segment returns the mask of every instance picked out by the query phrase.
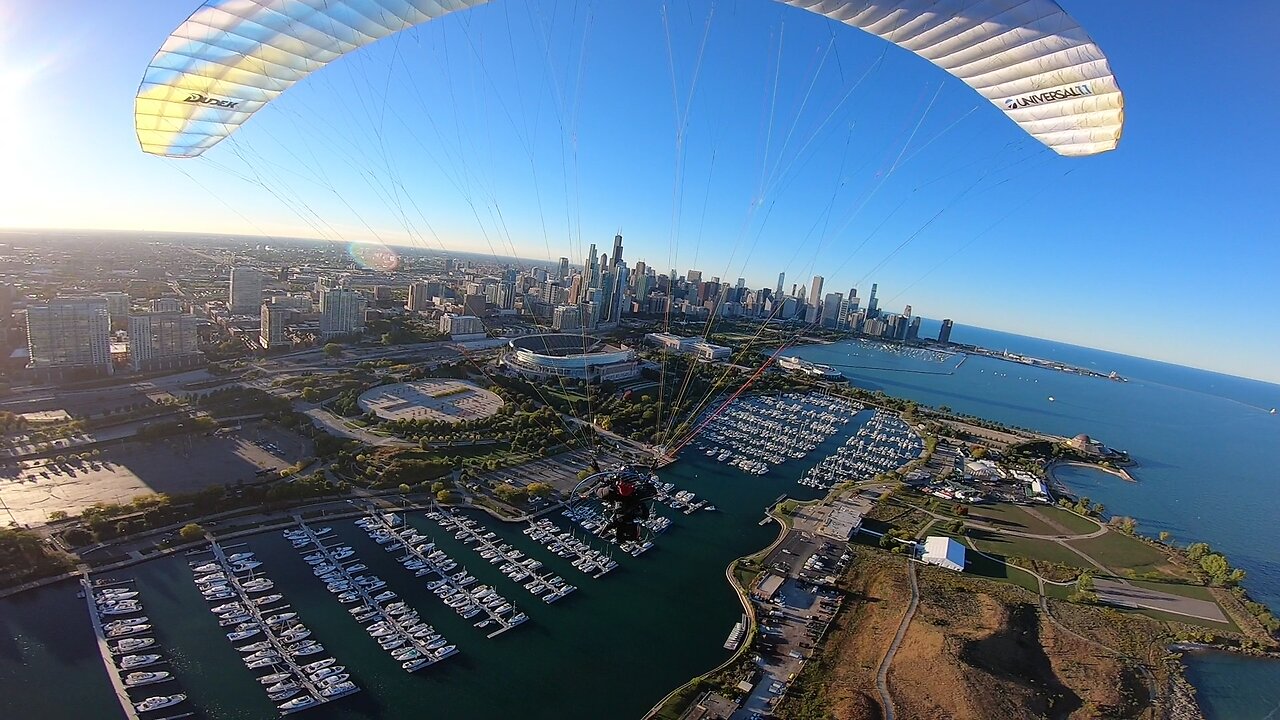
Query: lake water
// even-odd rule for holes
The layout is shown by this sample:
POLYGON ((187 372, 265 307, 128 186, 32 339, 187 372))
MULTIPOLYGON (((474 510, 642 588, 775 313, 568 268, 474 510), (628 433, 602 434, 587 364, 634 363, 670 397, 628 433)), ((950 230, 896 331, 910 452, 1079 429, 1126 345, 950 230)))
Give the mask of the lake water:
MULTIPOLYGON (((1141 531, 1153 535, 1166 530, 1179 542, 1203 541, 1222 551, 1248 574, 1245 584, 1254 596, 1280 610, 1280 503, 1274 454, 1280 446, 1280 416, 1269 415, 1269 408, 1280 407, 1280 386, 1023 336, 958 325, 952 330, 953 341, 1062 361, 1105 373, 1115 370, 1130 381, 1123 383, 1039 369, 985 357, 936 359, 888 352, 874 345, 855 342, 803 347, 785 353, 837 366, 858 386, 1065 437, 1084 433, 1111 446, 1128 451, 1138 465, 1131 471, 1138 481, 1132 484, 1102 472, 1065 468, 1058 476, 1076 491, 1106 505, 1109 512, 1136 517, 1141 531)), ((1274 688, 1280 687, 1280 664, 1207 653, 1188 659, 1205 713, 1214 718, 1278 718, 1274 688)), ((937 323, 925 323, 921 336, 936 335, 937 323)))

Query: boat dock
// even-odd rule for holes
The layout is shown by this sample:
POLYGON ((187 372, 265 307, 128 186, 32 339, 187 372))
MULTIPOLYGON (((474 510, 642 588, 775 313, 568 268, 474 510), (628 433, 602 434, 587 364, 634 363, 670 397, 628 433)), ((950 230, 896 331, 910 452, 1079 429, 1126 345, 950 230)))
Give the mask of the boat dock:
POLYGON ((613 570, 618 565, 607 554, 595 549, 584 539, 578 538, 572 530, 566 531, 550 520, 544 518, 532 522, 523 532, 558 556, 572 559, 571 565, 594 579, 599 579, 613 570))
MULTIPOLYGON (((105 633, 95 600, 95 586, 90 582, 87 573, 81 577, 80 581, 97 642, 98 649, 122 711, 128 720, 139 720, 139 716, 134 705, 127 692, 127 687, 124 683, 112 655, 105 633)), ((96 587, 105 587, 113 585, 121 585, 127 583, 115 583, 96 587)))
MULTIPOLYGON (((391 625, 407 645, 418 651, 418 657, 414 660, 401 665, 407 672, 416 672, 457 653, 456 647, 448 646, 445 652, 437 652, 442 648, 432 649, 427 647, 427 643, 413 636, 403 616, 388 611, 383 601, 377 600, 363 584, 357 580, 347 568, 359 560, 355 555, 345 559, 336 558, 331 550, 333 546, 326 546, 321 537, 304 522, 298 519, 298 527, 312 543, 299 549, 301 553, 316 552, 323 556, 325 564, 334 568, 349 585, 349 590, 356 592, 366 608, 376 611, 378 618, 391 625)), ((394 602, 396 597, 387 598, 387 603, 394 602)))
MULTIPOLYGON (((444 586, 452 590, 454 594, 467 592, 462 584, 442 566, 411 542, 403 542, 397 540, 407 557, 417 560, 425 568, 439 577, 444 586)), ((486 605, 480 603, 478 606, 491 622, 500 628, 488 634, 487 638, 494 638, 526 621, 527 617, 512 605, 509 617, 504 613, 499 613, 486 605)), ((387 515, 373 510, 368 516, 372 527, 383 529, 395 537, 400 539, 403 526, 398 527, 387 519, 387 515)))
MULTIPOLYGON (((212 536, 207 536, 214 561, 226 575, 226 584, 242 607, 245 614, 252 618, 251 622, 262 630, 262 634, 272 650, 278 655, 271 667, 278 673, 282 665, 316 702, 291 709, 280 708, 281 715, 327 703, 358 691, 358 687, 353 685, 348 690, 326 696, 323 688, 314 681, 291 651, 288 642, 282 640, 266 621, 266 616, 278 613, 289 606, 277 606, 273 603, 258 603, 243 586, 245 580, 237 576, 233 567, 235 563, 229 560, 225 550, 212 536), (268 609, 267 605, 275 606, 268 609)), ((250 578, 256 577, 256 573, 250 572, 250 578)), ((282 596, 277 602, 284 601, 282 596)))
POLYGON ((472 548, 484 557, 485 553, 492 553, 492 558, 487 558, 491 564, 503 564, 502 570, 511 580, 548 604, 553 603, 576 590, 575 586, 566 583, 563 578, 551 573, 540 574, 536 571, 542 567, 542 563, 532 558, 524 557, 518 550, 504 550, 504 546, 487 536, 495 535, 481 524, 468 518, 460 517, 455 513, 439 508, 427 515, 447 531, 457 529, 456 537, 466 544, 474 542, 484 549, 472 548), (534 591, 535 587, 543 588, 542 592, 534 591), (529 583, 524 582, 529 578, 534 578, 529 583))

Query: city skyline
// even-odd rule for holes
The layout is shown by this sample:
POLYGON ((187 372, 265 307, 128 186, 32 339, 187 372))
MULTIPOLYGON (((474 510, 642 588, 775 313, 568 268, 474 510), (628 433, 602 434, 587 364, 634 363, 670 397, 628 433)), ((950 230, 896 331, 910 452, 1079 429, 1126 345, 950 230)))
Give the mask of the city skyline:
MULTIPOLYGON (((1211 324, 1230 306, 1241 327, 1266 328, 1271 312, 1268 271, 1280 265, 1261 177, 1251 168, 1271 165, 1266 124, 1236 122, 1233 132, 1187 145, 1178 134, 1225 109, 1183 105, 1166 74, 1145 70, 1160 63, 1156 38, 1192 33, 1188 12, 1143 17, 1143 32, 1131 32, 1137 10, 1081 1, 1068 4, 1109 52, 1129 99, 1130 124, 1117 152, 1083 161, 1052 158, 1018 140, 1017 130, 926 64, 888 56, 876 67, 883 43, 851 33, 831 34, 829 24, 756 2, 708 20, 709 8, 697 3, 688 17, 670 19, 682 108, 692 99, 680 209, 672 208, 671 90, 661 19, 653 9, 597 8, 591 28, 567 22, 552 60, 517 27, 538 25, 547 7, 520 13, 486 7, 419 32, 414 47, 436 59, 452 51, 474 63, 445 77, 410 78, 427 60, 395 63, 389 49, 374 48, 290 91, 278 112, 255 119, 227 152, 184 164, 141 156, 129 128, 133 89, 151 53, 191 8, 154 3, 73 13, 43 7, 7 9, 4 88, 29 113, 10 118, 5 149, 32 174, 0 199, 5 225, 238 232, 275 237, 312 235, 363 243, 373 231, 385 245, 578 261, 590 240, 612 256, 610 240, 620 225, 629 240, 624 257, 659 267, 691 267, 756 288, 771 287, 778 271, 803 284, 822 273, 828 287, 863 287, 873 279, 888 289, 882 305, 896 309, 908 300, 924 315, 1276 382, 1275 340, 1264 333, 1236 333, 1219 344, 1185 342, 1185 326, 1211 324), (424 115, 417 100, 387 104, 389 120, 376 140, 365 112, 342 102, 318 125, 302 115, 356 97, 356 83, 371 72, 428 100, 459 96, 451 111, 424 115), (588 67, 578 94, 577 164, 561 173, 559 132, 534 132, 521 120, 558 114, 554 85, 588 67), (387 208, 386 187, 351 179, 383 165, 378 139, 393 143, 426 170, 394 169, 425 206, 399 216, 387 208), (598 82, 603 67, 616 68, 623 87, 651 106, 613 114, 620 96, 598 82), (804 108, 802 69, 821 62, 830 42, 835 47, 813 85, 822 102, 804 108), (834 102, 874 66, 854 100, 875 100, 876 113, 860 113, 834 102), (433 160, 402 126, 413 117, 425 121, 423 134, 442 149, 433 160), (332 160, 297 135, 332 139, 334 131, 351 135, 353 146, 333 145, 332 160), (696 93, 691 86, 693 59, 708 26, 707 68, 696 93), (475 38, 488 38, 514 60, 476 57, 475 38), (781 152, 789 129, 814 143, 803 153, 781 152), (333 208, 313 228, 297 216, 304 205, 333 208), (531 57, 538 59, 517 83, 504 64, 531 57), (99 108, 102 124, 86 123, 70 99, 99 108), (126 28, 105 45, 92 31, 109 21, 126 28), (756 79, 735 81, 722 71, 734 64, 756 69, 756 79), (60 151, 58 137, 70 133, 93 151, 60 151), (1203 301, 1171 307, 1186 288, 1205 288, 1203 301), (425 128, 436 125, 485 128, 471 136, 425 128), (736 123, 709 108, 721 101, 744 117, 736 123), (763 140, 758 127, 772 114, 781 128, 763 140), (628 194, 611 188, 618 167, 625 168, 628 194), (758 193, 761 175, 778 176, 771 192, 758 193), (724 148, 737 144, 755 151, 730 159, 724 148), (585 62, 570 50, 575 39, 588 49, 585 62), (259 183, 237 178, 251 169, 264 173, 259 183), (774 74, 785 93, 768 94, 774 74), (1222 152, 1254 143, 1248 154, 1222 152), (539 187, 545 209, 530 199, 539 187), (605 128, 627 143, 607 140, 605 128)), ((1243 60, 1263 46, 1262 24, 1232 23, 1231 32, 1202 33, 1200 52, 1220 54, 1237 69, 1221 89, 1229 95, 1263 83, 1261 70, 1243 60)), ((1208 70, 1196 69, 1190 81, 1208 81, 1208 70)))

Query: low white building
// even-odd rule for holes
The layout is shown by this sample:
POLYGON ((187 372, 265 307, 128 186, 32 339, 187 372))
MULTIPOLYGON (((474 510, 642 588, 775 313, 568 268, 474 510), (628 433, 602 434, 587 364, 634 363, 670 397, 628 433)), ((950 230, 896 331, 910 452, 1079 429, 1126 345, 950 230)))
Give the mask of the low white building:
POLYGON ((953 538, 945 536, 928 536, 925 541, 921 558, 922 562, 932 564, 959 572, 964 571, 966 551, 964 546, 953 538))

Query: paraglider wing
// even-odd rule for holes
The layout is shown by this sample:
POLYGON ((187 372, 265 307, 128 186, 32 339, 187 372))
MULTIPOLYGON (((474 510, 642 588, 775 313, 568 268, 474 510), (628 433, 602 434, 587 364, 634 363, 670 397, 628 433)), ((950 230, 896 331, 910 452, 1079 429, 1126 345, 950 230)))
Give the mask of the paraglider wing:
POLYGON ((420 23, 488 2, 484 0, 208 0, 171 34, 146 69, 135 103, 135 122, 138 139, 144 152, 171 157, 196 157, 229 135, 257 111, 316 70, 343 55, 420 23))
POLYGON ((876 35, 926 59, 977 90, 1029 134, 1059 154, 1069 156, 1093 155, 1114 149, 1123 131, 1123 97, 1104 55, 1085 30, 1053 0, 901 0, 885 2, 858 0, 779 0, 876 35))
MULTIPOLYGON (((485 0, 211 0, 198 8, 165 42, 147 68, 134 105, 137 134, 144 152, 173 157, 196 157, 232 133, 254 113, 315 70, 349 52, 426 21, 489 2, 485 0)), ((1089 35, 1052 0, 902 0, 883 2, 860 0, 777 0, 869 32, 929 60, 977 90, 1032 136, 1062 155, 1093 155, 1115 148, 1123 126, 1123 98, 1106 59, 1089 35)))

